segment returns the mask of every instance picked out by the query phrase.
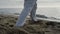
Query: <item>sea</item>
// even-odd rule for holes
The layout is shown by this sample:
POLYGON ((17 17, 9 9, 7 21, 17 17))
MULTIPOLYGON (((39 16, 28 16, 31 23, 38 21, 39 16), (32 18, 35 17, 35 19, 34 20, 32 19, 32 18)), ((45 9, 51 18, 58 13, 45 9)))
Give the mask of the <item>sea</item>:
MULTIPOLYGON (((60 8, 38 8, 36 12, 36 14, 43 15, 50 17, 53 17, 60 18, 60 8)), ((20 15, 23 9, 24 8, 0 8, 0 14, 5 14, 14 15, 12 14, 16 15, 20 15)))

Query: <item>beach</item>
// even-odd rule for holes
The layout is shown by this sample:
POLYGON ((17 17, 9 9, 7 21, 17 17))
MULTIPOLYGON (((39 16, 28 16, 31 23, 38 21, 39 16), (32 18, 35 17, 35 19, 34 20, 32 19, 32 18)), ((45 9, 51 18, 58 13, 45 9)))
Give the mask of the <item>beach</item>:
MULTIPOLYGON (((60 30, 60 28, 58 29, 54 29, 54 24, 52 23, 56 23, 57 25, 57 22, 52 22, 41 20, 40 20, 36 22, 31 21, 30 18, 26 18, 26 19, 25 23, 23 27, 15 27, 16 23, 17 19, 18 21, 18 16, 12 15, 4 15, 0 14, 0 34, 51 34, 49 33, 54 34, 56 33, 56 34, 58 33, 59 34, 60 34, 59 31, 60 33, 59 29, 60 30), (49 25, 49 23, 50 23, 50 24, 49 25), (58 32, 56 32, 56 31, 57 31, 58 32)), ((56 26, 56 25, 55 24, 55 26, 56 26)))
POLYGON ((24 26, 20 28, 18 28, 14 27, 16 23, 17 19, 18 18, 14 16, 14 17, 10 15, 6 16, 8 15, 0 15, 0 34, 4 34, 2 33, 6 34, 10 33, 9 34, 11 33, 12 34, 43 34, 44 32, 44 28, 42 28, 46 26, 42 24, 44 23, 41 23, 42 21, 35 23, 34 23, 30 20, 26 20, 25 26, 24 26), (2 29, 1 30, 1 28, 2 28, 2 29))
MULTIPOLYGON (((16 26, 16 22, 18 20, 18 15, 20 15, 23 9, 24 9, 23 6, 24 6, 24 0, 2 0, 0 1, 0 34, 57 34, 57 33, 60 34, 60 22, 57 23, 58 22, 46 21, 46 20, 39 20, 39 21, 33 22, 32 20, 30 20, 30 18, 26 18, 26 20, 24 26, 23 27, 15 27, 16 26), (56 27, 53 27, 56 26, 56 27), (56 27, 57 27, 57 28, 56 27), (56 28, 56 29, 55 28, 56 28)), ((49 19, 57 19, 58 18, 60 20, 60 1, 59 0, 39 0, 37 1, 37 11, 36 11, 36 16, 37 14, 40 15, 42 18, 48 18, 48 17, 51 17, 49 19)))

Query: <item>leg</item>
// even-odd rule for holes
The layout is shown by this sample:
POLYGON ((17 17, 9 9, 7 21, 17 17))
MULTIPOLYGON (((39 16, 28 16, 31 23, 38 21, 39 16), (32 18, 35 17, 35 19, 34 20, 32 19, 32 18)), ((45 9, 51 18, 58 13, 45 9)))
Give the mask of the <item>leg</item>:
POLYGON ((27 16, 31 11, 36 1, 37 0, 26 0, 24 5, 24 9, 23 10, 18 18, 18 20, 16 24, 17 27, 19 27, 24 25, 24 21, 27 16))
POLYGON ((36 15, 37 3, 35 3, 35 4, 30 14, 32 14, 30 16, 32 21, 37 21, 36 16, 36 15))

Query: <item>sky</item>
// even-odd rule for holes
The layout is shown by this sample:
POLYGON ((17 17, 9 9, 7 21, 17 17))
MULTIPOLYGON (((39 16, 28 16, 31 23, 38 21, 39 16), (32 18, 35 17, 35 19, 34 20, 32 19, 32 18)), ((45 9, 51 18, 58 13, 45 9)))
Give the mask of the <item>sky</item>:
POLYGON ((24 4, 23 0, 0 0, 0 8, 16 8, 21 7, 19 8, 23 7, 23 2, 24 4))
MULTIPOLYGON (((22 8, 23 8, 24 0, 0 0, 0 8, 9 8, 7 7, 12 8, 19 8, 17 7, 22 8)), ((38 7, 60 7, 60 0, 38 0, 37 3, 38 3, 38 7)))

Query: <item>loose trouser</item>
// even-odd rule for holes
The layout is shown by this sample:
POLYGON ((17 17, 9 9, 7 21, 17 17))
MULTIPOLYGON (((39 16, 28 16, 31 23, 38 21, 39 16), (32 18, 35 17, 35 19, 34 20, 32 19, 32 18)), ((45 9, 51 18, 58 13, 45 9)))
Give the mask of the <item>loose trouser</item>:
MULTIPOLYGON (((31 12, 31 15, 32 15, 32 12, 35 14, 32 9, 33 9, 36 3, 36 0, 24 0, 24 9, 22 11, 19 17, 18 17, 18 21, 16 22, 16 27, 19 27, 24 25, 24 21, 27 16, 31 12), (31 12, 32 11, 32 12, 31 12)), ((34 17, 34 16, 33 16, 34 17)))
POLYGON ((32 21, 37 21, 36 16, 36 15, 37 3, 35 3, 35 4, 31 12, 30 11, 30 16, 32 21))

